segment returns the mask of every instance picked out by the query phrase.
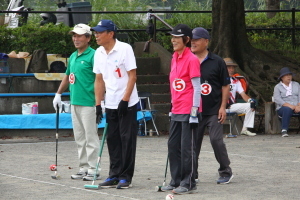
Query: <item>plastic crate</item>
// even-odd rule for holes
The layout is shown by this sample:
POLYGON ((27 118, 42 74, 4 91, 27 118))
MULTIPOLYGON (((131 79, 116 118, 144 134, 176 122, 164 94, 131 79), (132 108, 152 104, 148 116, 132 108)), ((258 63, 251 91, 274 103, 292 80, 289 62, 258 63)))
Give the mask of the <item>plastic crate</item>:
MULTIPOLYGON (((70 10, 71 11, 76 11, 83 12, 85 11, 90 12, 92 7, 90 3, 91 2, 73 2, 75 3, 71 3, 67 4, 67 6, 70 10)), ((81 23, 88 24, 92 19, 92 14, 90 13, 85 13, 81 14, 77 13, 75 13, 71 15, 73 24, 74 25, 81 23)))

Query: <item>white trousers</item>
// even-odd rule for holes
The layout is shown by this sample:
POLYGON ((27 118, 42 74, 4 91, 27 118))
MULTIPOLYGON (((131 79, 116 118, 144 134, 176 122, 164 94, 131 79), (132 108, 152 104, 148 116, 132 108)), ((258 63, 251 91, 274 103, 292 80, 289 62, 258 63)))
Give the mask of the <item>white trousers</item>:
POLYGON ((77 144, 80 170, 85 171, 91 174, 94 174, 97 163, 98 156, 99 152, 99 146, 100 144, 97 129, 95 107, 91 107, 83 106, 72 105, 71 108, 72 121, 75 140, 77 144))
POLYGON ((252 111, 250 107, 250 103, 234 103, 236 104, 232 104, 229 109, 226 109, 226 112, 235 112, 239 114, 245 114, 245 118, 244 120, 243 127, 252 128, 254 127, 254 123, 255 111, 252 111))

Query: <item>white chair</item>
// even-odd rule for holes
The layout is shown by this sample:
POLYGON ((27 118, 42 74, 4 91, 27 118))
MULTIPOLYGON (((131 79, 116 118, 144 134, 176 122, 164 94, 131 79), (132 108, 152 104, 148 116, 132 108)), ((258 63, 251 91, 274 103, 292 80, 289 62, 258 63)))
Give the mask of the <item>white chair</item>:
POLYGON ((137 110, 140 110, 142 112, 143 116, 144 125, 145 129, 145 135, 147 135, 147 133, 150 133, 150 130, 147 130, 146 120, 145 118, 145 114, 146 112, 150 112, 151 114, 151 118, 153 125, 153 126, 155 130, 151 132, 156 132, 158 136, 159 134, 159 133, 156 126, 155 122, 156 112, 157 112, 156 110, 152 110, 150 100, 150 98, 152 94, 149 92, 138 92, 139 102, 139 107, 141 107, 137 110), (147 108, 148 106, 148 110, 147 108))

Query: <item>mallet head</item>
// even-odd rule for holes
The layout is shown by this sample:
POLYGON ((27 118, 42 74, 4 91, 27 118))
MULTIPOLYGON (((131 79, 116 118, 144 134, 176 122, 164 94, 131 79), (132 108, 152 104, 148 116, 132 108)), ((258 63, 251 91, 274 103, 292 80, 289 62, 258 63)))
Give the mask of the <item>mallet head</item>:
POLYGON ((57 175, 57 171, 55 171, 55 175, 52 175, 51 178, 54 179, 59 180, 61 178, 59 177, 61 176, 57 175))
POLYGON ((155 186, 155 191, 160 192, 164 192, 161 190, 162 186, 155 186))

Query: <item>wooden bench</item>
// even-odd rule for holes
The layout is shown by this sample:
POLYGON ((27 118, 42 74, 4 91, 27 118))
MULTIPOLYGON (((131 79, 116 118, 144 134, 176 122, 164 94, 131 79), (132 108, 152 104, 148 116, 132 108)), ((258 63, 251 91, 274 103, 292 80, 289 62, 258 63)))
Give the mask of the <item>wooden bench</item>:
MULTIPOLYGON (((265 105, 265 133, 270 134, 277 134, 281 133, 281 122, 275 109, 275 103, 273 102, 266 102, 265 105)), ((295 129, 297 130, 297 134, 300 130, 300 115, 296 114, 298 115, 293 115, 292 118, 297 118, 299 123, 297 127, 289 127, 289 129, 295 129)))

